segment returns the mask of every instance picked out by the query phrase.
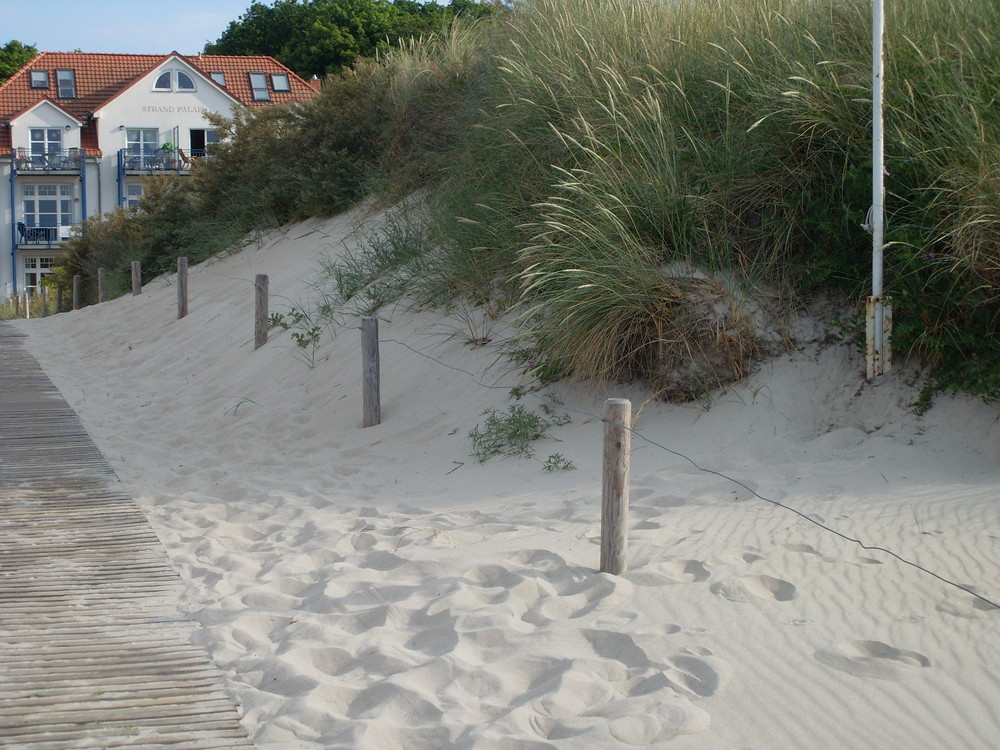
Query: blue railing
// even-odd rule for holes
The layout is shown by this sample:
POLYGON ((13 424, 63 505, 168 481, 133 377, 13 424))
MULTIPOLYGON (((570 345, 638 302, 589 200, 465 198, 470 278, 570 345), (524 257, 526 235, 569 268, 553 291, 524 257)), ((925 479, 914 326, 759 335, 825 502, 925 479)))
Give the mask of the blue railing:
POLYGON ((37 152, 24 148, 13 148, 10 153, 15 172, 79 172, 83 169, 85 153, 83 149, 75 148, 37 152))

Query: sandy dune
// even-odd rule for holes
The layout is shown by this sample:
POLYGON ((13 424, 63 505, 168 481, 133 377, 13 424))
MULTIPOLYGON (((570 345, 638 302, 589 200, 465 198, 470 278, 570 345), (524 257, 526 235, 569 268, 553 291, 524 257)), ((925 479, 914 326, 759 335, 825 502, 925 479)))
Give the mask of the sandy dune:
MULTIPOLYGON (((312 367, 286 332, 274 331, 267 347, 253 351, 253 276, 268 273, 275 312, 309 297, 319 253, 338 253, 364 217, 353 214, 291 226, 232 256, 191 269, 191 314, 179 322, 170 278, 150 283, 141 294, 57 317, 22 322, 31 350, 76 410, 131 494, 143 506, 187 585, 183 609, 202 625, 197 641, 225 672, 252 737, 262 750, 289 748, 540 750, 645 747, 708 750, 946 750, 990 750, 1000 746, 1000 611, 987 602, 1000 602, 1000 408, 947 397, 922 418, 911 411, 917 388, 904 370, 869 386, 854 352, 814 339, 703 406, 656 404, 638 387, 558 385, 550 389, 573 419, 537 445, 536 459, 474 461, 468 436, 486 408, 506 408, 520 374, 496 348, 504 333, 499 323, 487 348, 466 346, 467 322, 432 311, 388 311, 381 323, 383 424, 361 430, 360 336, 353 320, 323 340, 312 367), (633 445, 630 570, 620 578, 597 573, 603 400, 610 396, 628 396, 639 413, 633 445), (977 597, 878 550, 862 548, 753 493, 873 546, 880 546, 984 597, 977 597), (544 472, 541 462, 558 451, 576 470, 544 472)), ((521 402, 538 410, 542 393, 521 402)))

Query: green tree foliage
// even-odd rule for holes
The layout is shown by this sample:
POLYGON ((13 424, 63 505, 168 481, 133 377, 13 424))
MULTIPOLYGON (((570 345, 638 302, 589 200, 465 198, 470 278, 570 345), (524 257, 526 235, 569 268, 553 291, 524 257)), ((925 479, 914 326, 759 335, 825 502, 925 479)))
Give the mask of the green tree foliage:
POLYGON ((400 40, 437 32, 456 16, 477 16, 489 13, 492 7, 467 0, 455 0, 446 7, 435 2, 421 3, 410 0, 316 0, 304 4, 293 0, 277 0, 271 6, 255 2, 238 21, 231 22, 219 39, 205 46, 206 54, 271 55, 304 77, 324 76, 354 64, 359 58, 372 57, 400 40))
POLYGON ((39 52, 34 45, 27 45, 17 40, 10 40, 7 44, 0 48, 0 83, 4 82, 30 61, 39 52))

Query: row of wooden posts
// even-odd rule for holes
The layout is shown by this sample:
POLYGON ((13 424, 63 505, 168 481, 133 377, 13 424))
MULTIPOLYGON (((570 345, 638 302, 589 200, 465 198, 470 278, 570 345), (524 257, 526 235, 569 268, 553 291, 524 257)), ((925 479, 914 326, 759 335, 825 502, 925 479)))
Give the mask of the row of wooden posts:
MULTIPOLYGON (((603 448, 600 571, 616 575, 626 572, 626 559, 631 441, 631 402, 626 399, 608 399, 605 404, 603 448)), ((363 427, 378 425, 381 420, 380 395, 380 368, 378 319, 370 315, 361 318, 363 427)), ((258 349, 267 343, 269 330, 269 277, 265 274, 257 274, 254 283, 254 350, 258 349)), ((178 259, 177 282, 177 318, 184 318, 188 313, 188 262, 186 256, 178 259)), ((140 263, 136 261, 131 265, 133 297, 141 293, 140 263)), ((106 300, 105 270, 100 269, 98 275, 98 301, 106 300)), ((74 276, 73 309, 79 309, 80 276, 74 276)))

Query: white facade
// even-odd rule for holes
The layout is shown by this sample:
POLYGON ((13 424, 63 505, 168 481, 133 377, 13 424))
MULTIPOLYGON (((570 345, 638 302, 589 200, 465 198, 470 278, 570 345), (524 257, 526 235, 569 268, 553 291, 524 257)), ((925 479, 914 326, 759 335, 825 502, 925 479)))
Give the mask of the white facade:
POLYGON ((206 112, 230 116, 239 102, 180 57, 172 55, 111 99, 100 103, 83 121, 52 101, 44 100, 9 118, 11 159, 0 162, 0 228, 9 229, 0 239, 0 288, 9 295, 34 288, 61 252, 60 245, 84 218, 135 202, 141 192, 143 181, 151 174, 174 173, 182 177, 215 137, 206 112), (85 127, 96 128, 98 151, 83 148, 82 133, 85 127))

